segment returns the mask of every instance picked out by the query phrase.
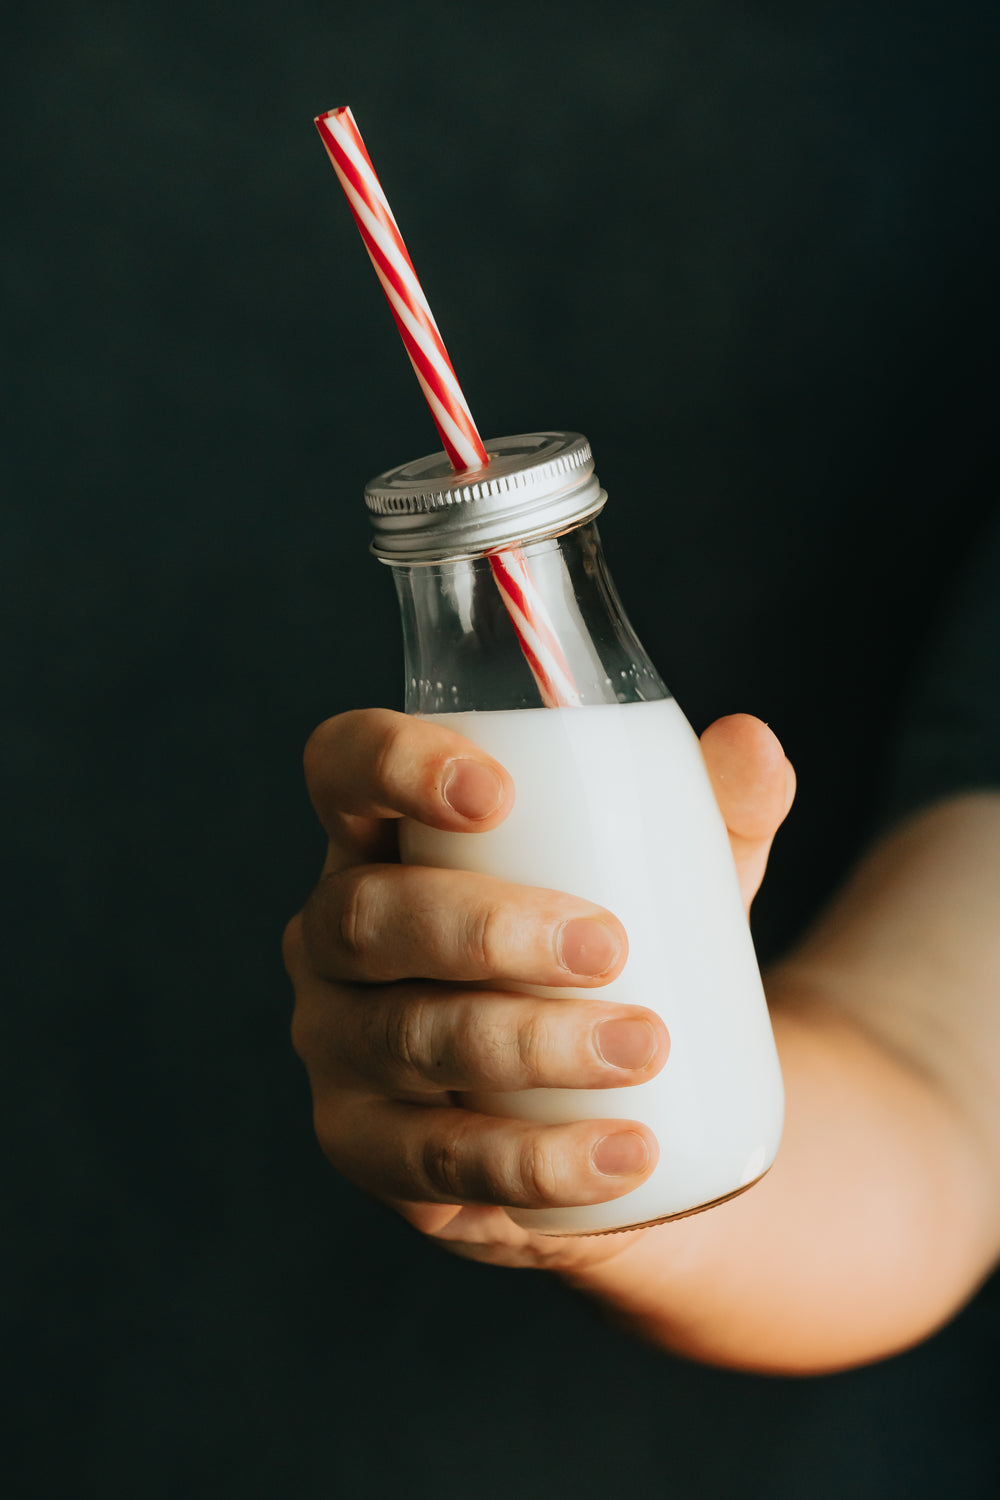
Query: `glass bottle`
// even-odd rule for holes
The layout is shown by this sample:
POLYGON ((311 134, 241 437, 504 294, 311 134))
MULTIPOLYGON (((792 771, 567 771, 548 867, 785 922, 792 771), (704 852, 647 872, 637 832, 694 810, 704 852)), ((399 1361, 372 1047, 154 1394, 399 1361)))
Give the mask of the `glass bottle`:
POLYGON ((409 862, 482 872, 520 883, 571 892, 614 911, 628 931, 629 956, 622 974, 601 990, 533 989, 556 999, 577 994, 648 1007, 662 1015, 672 1039, 668 1060, 654 1080, 611 1090, 543 1089, 466 1096, 470 1107, 496 1115, 556 1123, 592 1118, 642 1120, 660 1142, 660 1161, 644 1184, 623 1196, 599 1205, 508 1211, 518 1223, 547 1234, 602 1233, 677 1217, 712 1206, 754 1184, 774 1161, 781 1133, 784 1094, 768 1014, 728 842, 695 735, 631 628, 603 559, 595 518, 605 502, 587 441, 578 434, 551 432, 494 440, 488 469, 455 477, 443 453, 391 471, 368 484, 366 498, 375 528, 374 552, 392 566, 403 621, 407 712, 446 722, 506 766, 517 788, 514 808, 499 829, 456 835, 405 822, 400 833, 402 857, 409 862), (513 550, 527 565, 533 606, 547 615, 568 664, 578 703, 547 707, 495 578, 490 556, 513 550))

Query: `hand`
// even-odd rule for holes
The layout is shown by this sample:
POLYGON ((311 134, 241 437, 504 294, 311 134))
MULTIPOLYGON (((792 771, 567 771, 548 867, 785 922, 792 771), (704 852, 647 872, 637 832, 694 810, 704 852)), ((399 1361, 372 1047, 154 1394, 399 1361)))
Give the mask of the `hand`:
MULTIPOLYGON (((544 1087, 618 1088, 652 1078, 666 1060, 670 1039, 656 1013, 601 1000, 599 988, 620 973, 627 953, 627 937, 614 915, 575 897, 468 873, 399 866, 394 823, 403 815, 451 832, 487 831, 502 822, 514 800, 506 771, 468 741, 442 726, 382 710, 346 713, 321 725, 307 744, 305 763, 310 796, 330 839, 323 876, 304 909, 286 929, 285 960, 297 994, 292 1039, 310 1074, 317 1136, 330 1161, 346 1176, 458 1253, 505 1264, 568 1267, 613 1256, 644 1231, 594 1238, 538 1236, 513 1224, 502 1205, 533 1207, 605 1201, 634 1189, 657 1163, 658 1144, 648 1127, 618 1120, 547 1126, 487 1117, 462 1108, 456 1092, 544 1087), (594 999, 554 1001, 503 990, 504 984, 526 983, 594 989, 594 999)), ((759 721, 737 714, 708 728, 701 743, 730 838, 747 907, 761 882, 773 834, 791 805, 795 778, 774 735, 759 721)))

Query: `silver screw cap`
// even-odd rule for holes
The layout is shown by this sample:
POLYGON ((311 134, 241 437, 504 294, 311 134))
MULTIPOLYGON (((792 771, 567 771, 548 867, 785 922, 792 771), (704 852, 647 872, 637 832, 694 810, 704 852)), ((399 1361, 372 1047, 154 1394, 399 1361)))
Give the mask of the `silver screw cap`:
POLYGON ((489 465, 456 476, 444 451, 395 467, 367 483, 364 498, 375 530, 372 551, 386 563, 421 563, 475 556, 565 530, 599 513, 607 499, 594 472, 594 462, 588 440, 578 433, 551 431, 486 440, 489 465))

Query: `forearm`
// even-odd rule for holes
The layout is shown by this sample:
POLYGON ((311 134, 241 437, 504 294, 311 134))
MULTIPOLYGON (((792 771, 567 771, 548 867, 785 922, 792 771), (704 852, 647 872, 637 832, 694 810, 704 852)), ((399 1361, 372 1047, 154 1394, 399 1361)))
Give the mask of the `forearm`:
MULTIPOLYGON (((768 985, 786 1085, 787 1115, 784 1142, 772 1172, 751 1192, 710 1212, 652 1230, 611 1261, 565 1274, 636 1331, 692 1358, 762 1371, 815 1372, 876 1360, 922 1339, 955 1312, 989 1271, 1000 1243, 996 1209, 998 1136, 990 1079, 971 1062, 963 1071, 970 1014, 980 1015, 979 1038, 968 1054, 992 1048, 983 1020, 996 964, 991 929, 962 932, 962 965, 946 960, 959 935, 947 921, 929 940, 945 952, 907 968, 890 950, 902 885, 927 885, 905 836, 899 853, 894 842, 860 877, 861 897, 850 891, 825 928, 768 985)), ((924 868, 939 872, 971 829, 967 810, 930 816, 917 841, 924 868)), ((986 902, 982 918, 995 926, 995 910, 986 902)), ((996 801, 984 808, 987 821, 1000 813, 996 801)))
POLYGON ((919 1340, 948 1318, 975 1288, 988 1266, 988 1227, 982 1223, 980 1185, 961 1124, 925 1084, 840 1020, 777 1009, 774 1024, 786 1080, 788 1121, 778 1161, 756 1188, 717 1209, 650 1231, 615 1259, 568 1276, 634 1331, 692 1359, 764 1371, 808 1373, 834 1369, 883 1357, 919 1340))

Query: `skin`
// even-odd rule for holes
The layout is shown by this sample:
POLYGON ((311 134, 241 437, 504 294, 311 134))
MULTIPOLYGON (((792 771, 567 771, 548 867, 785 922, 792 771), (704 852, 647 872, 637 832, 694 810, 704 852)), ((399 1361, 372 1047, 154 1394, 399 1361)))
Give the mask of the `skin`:
MULTIPOLYGON (((662 1146, 642 1124, 614 1120, 545 1127, 475 1114, 460 1106, 461 1090, 623 1086, 652 1078, 667 1059, 670 1038, 656 1013, 601 1001, 601 987, 621 972, 628 939, 614 915, 568 894, 511 885, 474 874, 400 866, 395 833, 402 815, 451 831, 489 830, 504 820, 516 793, 505 770, 452 730, 380 709, 341 714, 315 730, 305 751, 306 784, 330 842, 321 880, 285 934, 285 961, 296 992, 292 1040, 311 1078, 317 1139, 335 1168, 453 1253, 488 1263, 554 1270, 639 1336, 705 1362, 773 1372, 816 1373, 883 1357, 931 1333, 971 1295, 1000 1254, 1000 1120, 997 1107, 1000 1047, 1000 795, 970 796, 929 809, 876 846, 806 942, 765 980, 788 1095, 785 1135, 777 1163, 758 1188, 705 1214, 655 1228, 599 1237, 542 1237, 516 1226, 504 1209, 602 1201, 630 1191, 651 1172, 662 1146), (592 999, 545 1000, 503 989, 514 982, 589 988, 592 999)), ((773 733, 750 715, 734 715, 710 725, 701 742, 748 909, 764 875, 771 842, 794 797, 795 775, 773 733)))

